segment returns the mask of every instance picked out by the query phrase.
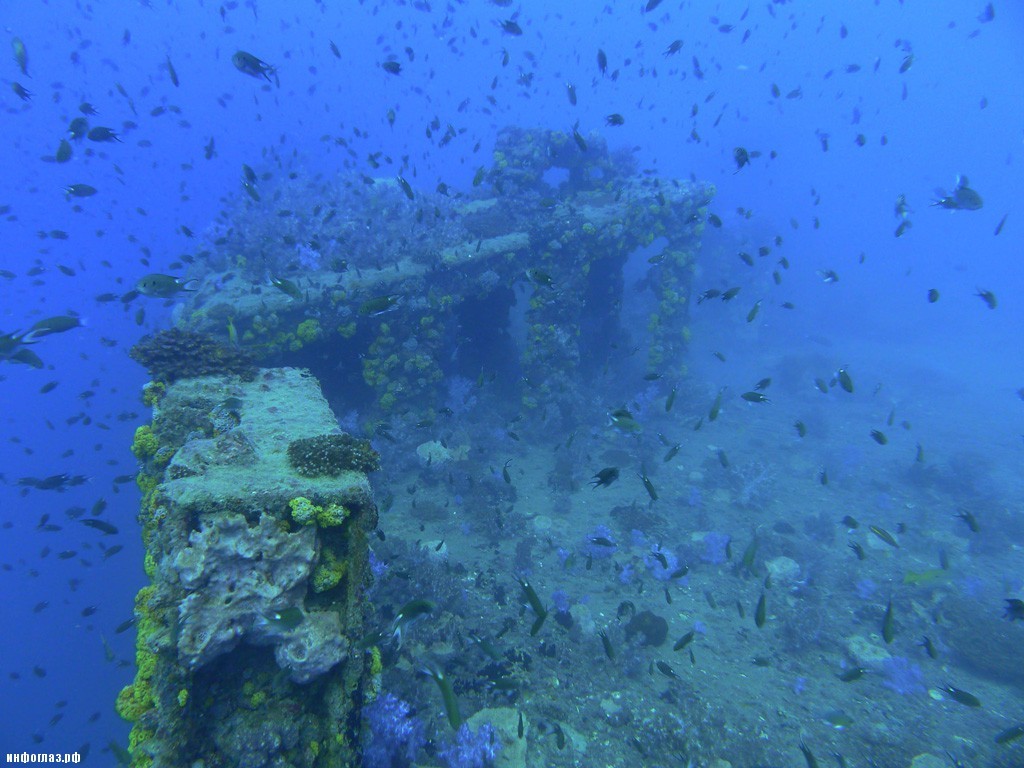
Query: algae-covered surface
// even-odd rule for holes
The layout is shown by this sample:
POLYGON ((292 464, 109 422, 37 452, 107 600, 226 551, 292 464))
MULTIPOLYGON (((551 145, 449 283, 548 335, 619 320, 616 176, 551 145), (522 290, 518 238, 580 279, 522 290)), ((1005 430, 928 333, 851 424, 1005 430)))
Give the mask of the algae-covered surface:
POLYGON ((303 370, 283 368, 263 371, 253 382, 233 381, 227 388, 222 377, 205 377, 178 382, 169 388, 156 414, 157 425, 173 409, 204 407, 214 413, 218 408, 228 412, 223 417, 238 420, 227 442, 222 436, 206 438, 188 445, 187 456, 177 456, 171 463, 168 474, 173 477, 161 484, 161 492, 173 503, 185 507, 208 504, 246 503, 271 497, 288 499, 311 494, 342 499, 369 497, 370 489, 366 474, 346 470, 335 476, 299 477, 289 463, 287 452, 289 444, 298 439, 326 434, 337 434, 341 431, 316 379, 303 370))

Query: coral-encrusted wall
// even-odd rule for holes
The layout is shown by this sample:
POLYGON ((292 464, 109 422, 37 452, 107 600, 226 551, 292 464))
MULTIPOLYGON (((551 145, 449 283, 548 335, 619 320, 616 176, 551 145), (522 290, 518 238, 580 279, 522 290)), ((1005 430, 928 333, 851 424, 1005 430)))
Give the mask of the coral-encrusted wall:
POLYGON ((362 593, 367 577, 367 533, 375 528, 377 515, 364 469, 375 466, 376 454, 360 441, 350 441, 360 450, 358 468, 330 465, 321 476, 305 464, 297 471, 288 447, 303 439, 339 433, 316 379, 300 369, 259 370, 252 381, 228 375, 186 379, 146 390, 154 411, 152 426, 138 429, 133 449, 142 464, 138 482, 144 493, 140 517, 146 549, 146 571, 152 582, 137 594, 137 676, 118 698, 118 712, 133 723, 129 748, 133 766, 227 766, 332 766, 353 764, 357 756, 359 711, 371 673, 371 655, 358 644, 364 633, 362 593))

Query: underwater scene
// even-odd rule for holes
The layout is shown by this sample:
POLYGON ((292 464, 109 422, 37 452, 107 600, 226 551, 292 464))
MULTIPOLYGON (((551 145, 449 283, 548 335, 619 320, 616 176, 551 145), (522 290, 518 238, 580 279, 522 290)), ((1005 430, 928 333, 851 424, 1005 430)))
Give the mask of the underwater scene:
POLYGON ((1023 768, 1024 741, 1024 6, 1016 2, 878 0, 855 2, 645 0, 557 3, 523 0, 40 0, 4 6, 0 207, 0 447, 0 752, 8 764, 46 762, 139 768, 1023 768))

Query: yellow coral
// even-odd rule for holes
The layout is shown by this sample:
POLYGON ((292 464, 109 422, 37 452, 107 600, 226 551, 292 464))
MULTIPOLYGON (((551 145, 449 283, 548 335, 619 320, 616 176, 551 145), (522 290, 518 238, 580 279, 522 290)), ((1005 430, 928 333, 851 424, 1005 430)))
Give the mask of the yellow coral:
POLYGON ((178 691, 177 699, 179 706, 183 708, 186 706, 189 696, 187 688, 183 688, 178 691))
POLYGON ((330 549, 326 549, 322 552, 320 561, 314 570, 311 579, 311 587, 314 593, 322 593, 334 588, 340 583, 347 570, 347 564, 345 560, 338 558, 330 549))
POLYGON ((296 331, 296 335, 298 339, 305 343, 309 343, 319 337, 321 330, 319 321, 315 318, 310 318, 300 323, 296 331))
POLYGON ((156 560, 155 559, 150 551, 146 551, 144 558, 144 571, 151 580, 155 577, 157 566, 156 560))
POLYGON ((370 676, 376 676, 382 674, 383 670, 382 655, 379 647, 375 645, 370 648, 371 657, 370 664, 370 676))
POLYGON ((318 510, 316 517, 316 522, 321 527, 332 527, 341 525, 349 515, 348 509, 340 504, 331 503, 318 510))
POLYGON ((160 382, 149 382, 143 388, 142 402, 148 407, 154 407, 166 391, 166 387, 164 383, 160 382))
POLYGON ((258 707, 266 702, 268 695, 265 691, 257 691, 251 695, 249 700, 251 705, 254 707, 258 707))
POLYGON ((117 696, 115 707, 117 714, 126 721, 134 723, 155 705, 149 683, 137 681, 135 683, 125 686, 117 696))
POLYGON ((322 508, 316 505, 306 497, 295 497, 289 503, 292 517, 299 525, 310 525, 316 523, 317 514, 322 511, 322 508))
POLYGON ((141 425, 136 429, 131 449, 132 453, 142 461, 154 455, 159 448, 159 442, 149 425, 141 425))

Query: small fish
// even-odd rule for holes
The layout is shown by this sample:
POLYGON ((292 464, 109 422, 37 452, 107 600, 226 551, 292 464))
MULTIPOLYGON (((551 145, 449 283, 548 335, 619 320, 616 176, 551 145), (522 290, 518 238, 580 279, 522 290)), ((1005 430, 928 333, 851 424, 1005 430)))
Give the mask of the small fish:
POLYGON ((103 520, 95 518, 81 519, 80 523, 99 531, 105 535, 114 535, 119 532, 116 526, 103 520))
POLYGON ((955 701, 963 705, 973 708, 980 708, 982 705, 981 701, 975 696, 963 690, 948 685, 939 688, 955 701))
POLYGON ((642 482, 649 496, 652 503, 658 500, 658 494, 653 484, 648 477, 645 471, 642 469, 637 475, 642 482))
POLYGON ((512 483, 512 479, 508 469, 509 464, 511 463, 512 459, 509 459, 504 465, 502 471, 502 476, 505 483, 511 485, 512 483))
POLYGON ((168 55, 166 58, 166 66, 167 70, 172 83, 175 87, 179 87, 179 81, 178 76, 174 67, 168 55))
POLYGON ((665 408, 666 413, 670 411, 673 405, 676 397, 677 391, 677 387, 673 387, 666 401, 665 408))
POLYGON ((980 531, 980 527, 974 515, 968 510, 960 508, 956 514, 955 517, 965 522, 969 529, 973 533, 977 533, 980 531))
POLYGON ((586 141, 578 129, 578 120, 577 123, 573 126, 572 133, 573 138, 579 149, 583 152, 587 152, 588 148, 586 141))
POLYGON ((846 368, 844 367, 838 369, 835 375, 835 379, 840 385, 842 389, 848 393, 853 393, 854 389, 854 385, 851 377, 846 368))
POLYGON ((852 682, 861 679, 867 671, 864 667, 853 667, 837 674, 837 677, 843 682, 852 682))
POLYGON ((622 126, 625 122, 624 118, 621 114, 613 113, 606 116, 606 125, 613 127, 622 126))
POLYGON ((869 530, 881 540, 894 548, 899 548, 899 544, 893 535, 886 530, 878 526, 870 525, 869 530))
POLYGON ((12 47, 16 63, 20 72, 28 78, 27 63, 27 50, 23 41, 18 37, 12 38, 12 47))
POLYGON ((742 147, 735 147, 733 154, 734 160, 737 167, 734 173, 738 173, 743 167, 750 164, 750 155, 746 149, 742 147))
POLYGON ((372 298, 365 301, 361 304, 358 310, 358 314, 365 316, 377 316, 396 309, 403 296, 402 294, 389 294, 383 296, 372 298))
POLYGON ((996 744, 1001 745, 1008 744, 1024 736, 1024 722, 1006 729, 997 734, 994 740, 996 744))
POLYGON ((674 458, 678 453, 682 444, 676 443, 667 451, 663 459, 663 462, 667 462, 674 458))
POLYGON ((766 622, 766 593, 762 591, 756 606, 754 617, 757 628, 762 628, 766 622))
POLYGON ((90 129, 86 135, 89 140, 96 142, 121 142, 121 140, 114 130, 108 127, 101 126, 97 126, 90 129))
POLYGON ((618 468, 614 467, 606 467, 594 475, 591 482, 592 488, 603 487, 609 487, 615 480, 619 478, 620 472, 618 468))
POLYGON ((999 222, 994 232, 994 236, 998 236, 1001 232, 1004 226, 1007 219, 1008 214, 1004 214, 1004 215, 999 222))
POLYGON ((990 310, 997 308, 998 303, 995 295, 992 291, 979 288, 975 295, 982 299, 983 301, 990 310))
POLYGON ((400 175, 395 178, 397 182, 406 196, 410 200, 414 200, 414 193, 411 186, 403 176, 400 175))
POLYGON ((870 430, 870 435, 873 440, 880 445, 885 445, 888 443, 888 439, 886 435, 881 431, 876 429, 870 430))
POLYGON ((882 635, 885 642, 889 644, 893 641, 895 634, 895 623, 892 600, 890 596, 884 616, 882 626, 882 635))
POLYGON ((709 421, 715 421, 719 415, 721 407, 723 394, 725 390, 724 386, 718 392, 709 411, 709 421))
POLYGON ((659 660, 656 664, 657 669, 665 676, 671 679, 680 680, 681 678, 675 672, 670 665, 663 661, 659 660))
POLYGON ((1017 620, 1024 620, 1024 600, 1013 598, 1005 599, 1003 618, 1008 619, 1011 623, 1017 620))
POLYGON ((509 19, 501 22, 500 25, 504 33, 513 36, 519 36, 523 34, 522 29, 515 20, 509 19))
POLYGON ((72 184, 64 188, 64 192, 67 198, 74 197, 79 198, 89 197, 97 194, 98 190, 94 187, 88 184, 80 183, 72 184))
POLYGON ((179 278, 168 275, 153 273, 140 278, 134 288, 140 294, 148 297, 165 298, 170 298, 183 291, 196 291, 199 287, 188 287, 193 283, 198 284, 198 279, 183 280, 179 278))
POLYGON ((610 640, 606 634, 605 630, 601 630, 598 634, 599 634, 605 654, 609 660, 614 661, 615 659, 615 652, 610 640))
POLYGON ((756 317, 760 309, 763 300, 757 300, 746 316, 746 322, 749 323, 753 321, 756 317))
POLYGON ((794 427, 799 437, 804 438, 807 433, 807 428, 805 424, 800 419, 794 423, 794 427))
POLYGON ((749 391, 741 394, 741 398, 751 403, 770 403, 771 401, 767 396, 760 392, 753 391, 749 391))
POLYGON ((245 51, 239 50, 232 57, 232 62, 236 69, 241 72, 255 78, 264 77, 268 82, 272 82, 271 75, 276 75, 276 68, 270 65, 251 54, 245 51))
POLYGON ((695 636, 695 631, 691 630, 682 636, 673 646, 673 651, 678 651, 687 647, 693 640, 695 636))
POLYGON ((808 768, 819 768, 819 765, 812 751, 801 741, 799 747, 805 759, 808 768))
POLYGON ((932 640, 927 636, 923 636, 919 645, 924 648, 928 656, 932 659, 938 659, 938 652, 932 640))

